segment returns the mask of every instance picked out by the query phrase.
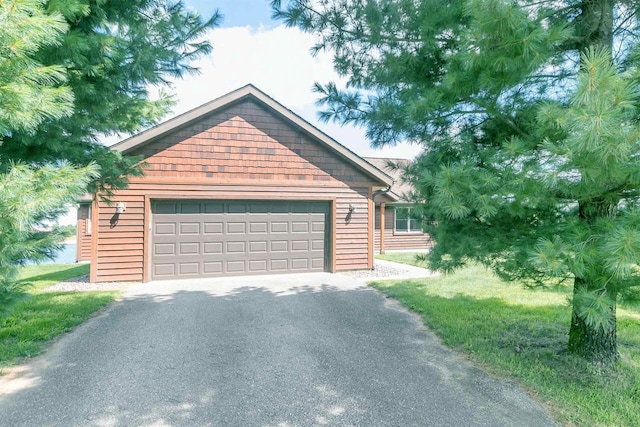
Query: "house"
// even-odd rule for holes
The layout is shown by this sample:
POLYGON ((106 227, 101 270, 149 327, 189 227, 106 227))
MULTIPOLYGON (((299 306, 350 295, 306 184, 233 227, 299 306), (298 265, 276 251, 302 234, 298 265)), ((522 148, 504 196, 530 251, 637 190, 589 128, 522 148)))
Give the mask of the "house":
POLYGON ((108 203, 99 200, 81 204, 78 212, 79 226, 78 259, 91 261, 90 278, 91 282, 114 281, 141 281, 233 275, 372 269, 374 252, 374 194, 389 187, 394 182, 391 176, 355 154, 252 85, 248 85, 121 142, 111 148, 127 155, 141 155, 145 161, 145 176, 131 178, 127 189, 116 192, 108 203))
POLYGON ((423 231, 422 222, 414 213, 416 208, 407 199, 407 195, 413 191, 411 184, 402 181, 402 167, 409 165, 412 161, 405 159, 397 159, 364 157, 365 160, 393 177, 395 181, 387 191, 381 191, 374 194, 375 212, 375 228, 374 239, 375 253, 384 253, 388 251, 426 251, 432 247, 433 243, 429 235, 423 231), (399 167, 390 167, 394 165, 399 167))

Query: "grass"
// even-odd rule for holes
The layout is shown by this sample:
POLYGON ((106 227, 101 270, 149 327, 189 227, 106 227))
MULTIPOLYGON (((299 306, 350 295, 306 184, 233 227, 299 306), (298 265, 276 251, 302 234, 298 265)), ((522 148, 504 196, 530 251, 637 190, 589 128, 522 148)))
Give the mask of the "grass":
POLYGON ((19 280, 32 283, 27 298, 15 305, 8 317, 0 318, 0 368, 10 366, 41 353, 45 345, 54 338, 80 324, 97 311, 116 299, 120 292, 43 292, 44 288, 63 280, 87 274, 89 265, 82 265, 47 264, 22 267, 19 280))
MULTIPOLYGON (((373 282, 373 286, 421 315, 426 325, 438 335, 446 345, 467 354, 469 358, 493 374, 514 378, 540 400, 548 405, 557 420, 568 425, 613 426, 640 426, 640 303, 624 302, 618 309, 618 342, 621 359, 617 366, 606 372, 600 372, 581 359, 570 355, 566 350, 571 313, 568 301, 571 291, 570 285, 543 290, 530 290, 519 285, 504 283, 482 267, 470 266, 454 274, 424 279, 373 282)), ((386 254, 384 259, 418 265, 413 254, 386 254)))

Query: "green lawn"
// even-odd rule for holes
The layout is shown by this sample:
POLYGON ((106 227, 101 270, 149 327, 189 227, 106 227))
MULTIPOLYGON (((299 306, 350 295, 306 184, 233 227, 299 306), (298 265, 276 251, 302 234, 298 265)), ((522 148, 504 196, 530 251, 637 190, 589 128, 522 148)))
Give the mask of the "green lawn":
POLYGON ((43 292, 42 289, 63 280, 87 274, 89 265, 75 265, 48 264, 44 265, 28 266, 21 269, 20 280, 30 282, 34 285, 29 288, 28 297, 15 306, 8 317, 0 319, 0 368, 18 363, 25 358, 40 354, 45 346, 50 340, 80 324, 97 311, 112 302, 119 296, 120 292, 43 292))
MULTIPOLYGON (((567 337, 570 319, 570 308, 567 302, 572 290, 568 285, 544 290, 529 290, 517 284, 504 283, 481 267, 472 266, 450 275, 414 280, 373 282, 372 285, 422 316, 426 325, 438 335, 446 345, 469 355, 472 360, 494 374, 514 378, 542 402, 546 403, 559 421, 568 425, 601 426, 640 426, 640 303, 627 302, 620 305, 618 312, 618 342, 622 360, 611 372, 598 372, 582 360, 571 355, 566 351, 567 337)), ((385 259, 417 265, 414 254, 386 254, 385 259)))

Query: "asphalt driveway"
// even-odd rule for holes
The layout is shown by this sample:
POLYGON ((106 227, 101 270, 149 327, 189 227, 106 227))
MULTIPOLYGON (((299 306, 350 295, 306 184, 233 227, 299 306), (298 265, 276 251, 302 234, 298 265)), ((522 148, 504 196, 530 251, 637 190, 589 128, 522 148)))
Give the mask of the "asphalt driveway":
POLYGON ((420 326, 416 318, 352 278, 324 273, 316 274, 150 283, 132 288, 124 299, 54 344, 47 354, 31 362, 19 376, 0 378, 0 424, 10 426, 338 426, 533 426, 554 425, 543 409, 514 384, 493 379, 441 346, 433 335, 420 326))

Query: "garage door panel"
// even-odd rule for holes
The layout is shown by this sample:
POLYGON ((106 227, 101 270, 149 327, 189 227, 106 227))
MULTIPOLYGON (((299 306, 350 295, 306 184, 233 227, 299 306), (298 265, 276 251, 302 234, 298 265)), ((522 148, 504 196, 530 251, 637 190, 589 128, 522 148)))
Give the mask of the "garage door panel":
POLYGON ((242 222, 230 222, 228 223, 227 224, 227 234, 245 234, 246 232, 246 223, 242 222))
POLYGON ((305 270, 309 269, 309 260, 306 258, 300 258, 296 259, 292 259, 291 262, 291 270, 305 270))
POLYGON ((230 254, 235 254, 240 253, 244 254, 246 251, 246 242, 242 241, 238 242, 239 241, 230 241, 232 242, 227 242, 226 248, 226 252, 230 254))
POLYGON ((223 252, 223 243, 221 242, 205 242, 204 244, 203 255, 220 254, 224 253, 223 252))
POLYGON ((204 225, 204 234, 222 234, 224 225, 222 222, 205 222, 204 225))
POLYGON ((176 244, 174 243, 158 243, 154 245, 154 255, 164 255, 175 256, 176 254, 176 244))
POLYGON ((324 271, 326 266, 326 221, 330 210, 328 202, 244 201, 189 201, 154 201, 152 208, 152 277, 160 279, 191 277, 276 273, 311 271, 324 271))
POLYGON ((249 261, 249 272, 255 273, 264 272, 268 272, 267 265, 267 260, 253 260, 249 261))
POLYGON ((310 229, 309 224, 310 223, 305 221, 305 222, 296 221, 291 223, 291 232, 294 233, 308 233, 310 229))
POLYGON ((176 224, 174 223, 159 223, 155 224, 155 234, 158 235, 175 235, 176 233, 176 224))
POLYGON ((249 225, 249 232, 252 234, 266 234, 268 231, 268 226, 267 222, 251 222, 249 225))
POLYGON ((265 253, 267 252, 268 242, 266 241, 253 241, 249 242, 249 252, 252 253, 265 253))
POLYGON ((175 276, 175 264, 171 263, 172 264, 160 264, 160 263, 154 265, 154 277, 170 276, 171 277, 175 276))
POLYGON ((270 262, 271 271, 284 272, 289 270, 289 266, 288 259, 271 259, 270 262))
POLYGON ((288 233, 289 231, 289 223, 285 222, 272 222, 271 225, 271 233, 288 233))
POLYGON ((293 240, 291 243, 291 250, 294 251, 305 251, 305 252, 309 250, 309 242, 306 240, 293 240))
POLYGON ((245 261, 227 261, 226 264, 226 271, 230 273, 242 273, 246 271, 245 266, 245 261))
POLYGON ((184 262, 179 264, 179 274, 182 275, 199 275, 200 272, 199 269, 200 264, 195 262, 189 263, 184 262))
POLYGON ((200 234, 200 223, 192 222, 182 222, 184 223, 180 223, 180 233, 181 235, 190 234, 200 234))
POLYGON ((204 262, 203 265, 203 273, 206 274, 219 274, 223 272, 223 262, 221 261, 210 261, 208 262, 204 262))
POLYGON ((286 252, 290 249, 288 249, 289 245, 289 241, 285 240, 274 240, 276 241, 271 241, 271 252, 286 252))
POLYGON ((196 242, 192 242, 194 243, 181 243, 179 246, 179 255, 196 255, 200 253, 200 244, 196 242))

